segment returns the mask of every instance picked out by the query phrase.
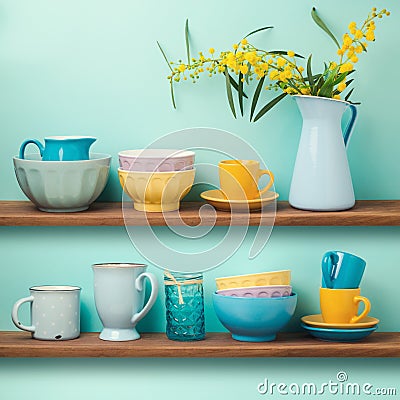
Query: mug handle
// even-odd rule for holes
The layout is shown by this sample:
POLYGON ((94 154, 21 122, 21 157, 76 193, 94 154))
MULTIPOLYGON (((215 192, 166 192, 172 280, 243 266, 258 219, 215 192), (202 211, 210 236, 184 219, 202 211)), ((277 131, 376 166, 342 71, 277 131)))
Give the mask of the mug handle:
POLYGON ((359 315, 354 316, 351 320, 350 323, 356 323, 358 322, 368 315, 369 312, 371 307, 371 303, 370 303, 369 299, 363 296, 355 296, 353 300, 354 303, 358 305, 361 302, 365 303, 364 304, 364 308, 363 312, 359 315))
POLYGON ((34 297, 32 296, 28 296, 30 297, 23 298, 17 301, 14 305, 12 311, 12 320, 16 327, 22 330, 23 330, 34 333, 35 331, 35 327, 33 326, 26 326, 24 325, 19 321, 18 314, 19 307, 24 303, 29 302, 33 303, 34 297))
POLYGON ((333 281, 332 277, 333 273, 333 260, 332 260, 336 255, 334 252, 330 251, 325 253, 322 259, 322 262, 321 267, 323 279, 327 288, 333 288, 333 281))
POLYGON ((151 293, 148 301, 141 311, 133 315, 131 322, 135 326, 150 310, 154 304, 157 298, 158 292, 158 281, 153 273, 144 272, 137 278, 135 282, 135 286, 137 290, 142 291, 143 287, 144 278, 148 278, 151 284, 151 293))
POLYGON ((26 146, 31 143, 36 145, 39 149, 40 155, 42 158, 44 150, 44 147, 38 140, 34 139, 28 139, 23 142, 20 148, 19 157, 20 159, 24 159, 24 155, 26 146))
POLYGON ((274 182, 274 176, 272 172, 268 170, 259 170, 258 180, 263 175, 269 175, 270 179, 270 180, 266 186, 266 187, 261 190, 260 191, 260 196, 265 193, 270 189, 274 182))

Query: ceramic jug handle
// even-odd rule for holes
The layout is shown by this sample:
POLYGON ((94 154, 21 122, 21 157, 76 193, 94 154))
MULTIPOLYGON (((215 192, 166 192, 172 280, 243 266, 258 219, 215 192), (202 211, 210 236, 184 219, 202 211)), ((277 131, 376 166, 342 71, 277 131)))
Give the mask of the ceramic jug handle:
POLYGON ((23 142, 20 148, 19 157, 20 159, 24 159, 24 155, 26 146, 31 143, 36 145, 39 149, 40 155, 42 158, 44 150, 44 147, 38 140, 34 139, 28 139, 23 142))
POLYGON ((358 305, 361 302, 365 303, 364 304, 364 308, 363 312, 359 315, 354 316, 351 320, 350 323, 356 323, 363 319, 363 318, 367 316, 370 310, 371 306, 370 302, 366 297, 362 296, 355 296, 353 300, 354 303, 358 305))
POLYGON ((157 298, 158 292, 158 282, 154 274, 146 272, 144 272, 136 279, 135 284, 137 290, 142 291, 144 288, 144 278, 148 278, 151 284, 151 293, 148 301, 141 311, 133 315, 131 322, 134 326, 138 322, 149 312, 151 308, 154 304, 157 298))
POLYGON ((269 175, 270 179, 266 187, 261 190, 260 191, 260 195, 261 195, 267 192, 273 184, 274 182, 274 177, 272 172, 268 170, 259 170, 259 178, 263 175, 269 175))
POLYGON ((348 144, 351 136, 354 130, 356 119, 357 121, 357 108, 353 105, 351 104, 349 105, 351 113, 351 117, 349 122, 345 130, 343 135, 344 141, 345 146, 347 147, 348 144))
POLYGON ((29 302, 33 302, 34 298, 33 296, 28 296, 30 297, 23 298, 17 301, 14 305, 12 311, 12 320, 16 327, 23 330, 30 332, 35 332, 35 327, 33 326, 26 326, 24 325, 19 321, 18 314, 19 307, 24 303, 29 302))
POLYGON ((332 276, 333 264, 332 259, 335 255, 336 254, 332 252, 328 252, 326 253, 325 253, 322 259, 322 262, 321 267, 323 279, 327 288, 333 288, 333 281, 332 276))

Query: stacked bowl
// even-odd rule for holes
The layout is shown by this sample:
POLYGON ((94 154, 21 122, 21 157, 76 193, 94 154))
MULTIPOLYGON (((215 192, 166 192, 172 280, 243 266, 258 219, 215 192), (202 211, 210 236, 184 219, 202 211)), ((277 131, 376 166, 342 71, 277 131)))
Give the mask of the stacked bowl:
POLYGON ((19 156, 13 157, 14 168, 17 180, 22 191, 41 211, 52 212, 73 212, 85 210, 95 201, 102 192, 108 180, 111 156, 106 154, 89 153, 89 147, 97 138, 82 136, 49 136, 44 139, 44 146, 37 139, 29 139, 23 142, 21 146, 19 156), (25 148, 31 143, 36 145, 39 149, 39 154, 25 154, 25 148))
POLYGON ((133 201, 135 210, 150 212, 159 212, 174 211, 179 209, 181 200, 190 190, 193 184, 195 176, 194 162, 195 154, 193 151, 169 149, 143 149, 139 150, 126 150, 118 153, 120 167, 118 171, 120 183, 123 189, 133 201))
POLYGON ((282 270, 253 274, 216 278, 217 290, 213 295, 213 303, 215 312, 222 325, 230 331, 233 339, 241 341, 260 342, 275 340, 277 333, 287 324, 294 313, 297 302, 297 294, 292 292, 292 288, 290 284, 291 275, 290 270, 282 270))

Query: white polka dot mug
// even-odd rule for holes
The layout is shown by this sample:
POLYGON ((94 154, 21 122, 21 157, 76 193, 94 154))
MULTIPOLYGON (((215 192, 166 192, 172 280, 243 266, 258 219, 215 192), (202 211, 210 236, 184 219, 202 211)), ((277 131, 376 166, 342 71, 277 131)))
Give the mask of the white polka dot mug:
POLYGON ((81 288, 74 286, 35 286, 30 288, 30 296, 18 300, 14 305, 12 311, 12 319, 17 328, 31 332, 34 339, 45 340, 66 340, 78 338, 80 334, 80 294, 81 288), (19 320, 18 315, 18 311, 21 305, 28 302, 31 302, 31 326, 24 326, 19 320))

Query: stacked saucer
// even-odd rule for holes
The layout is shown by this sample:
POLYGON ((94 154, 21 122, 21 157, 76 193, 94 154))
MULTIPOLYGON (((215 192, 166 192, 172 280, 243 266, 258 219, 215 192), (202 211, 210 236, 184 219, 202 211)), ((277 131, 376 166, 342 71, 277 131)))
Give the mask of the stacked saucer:
POLYGON ((140 150, 126 150, 119 153, 119 159, 120 167, 118 171, 120 183, 123 189, 133 201, 134 208, 139 211, 154 212, 174 211, 179 209, 181 200, 190 190, 193 184, 195 176, 194 162, 195 154, 193 151, 166 149, 144 149, 140 150))
POLYGON ((302 323, 301 325, 308 333, 317 338, 322 340, 340 342, 348 342, 361 340, 368 336, 376 330, 378 326, 379 320, 373 317, 368 316, 355 323, 325 323, 321 313, 313 315, 305 316, 301 318, 302 323))

